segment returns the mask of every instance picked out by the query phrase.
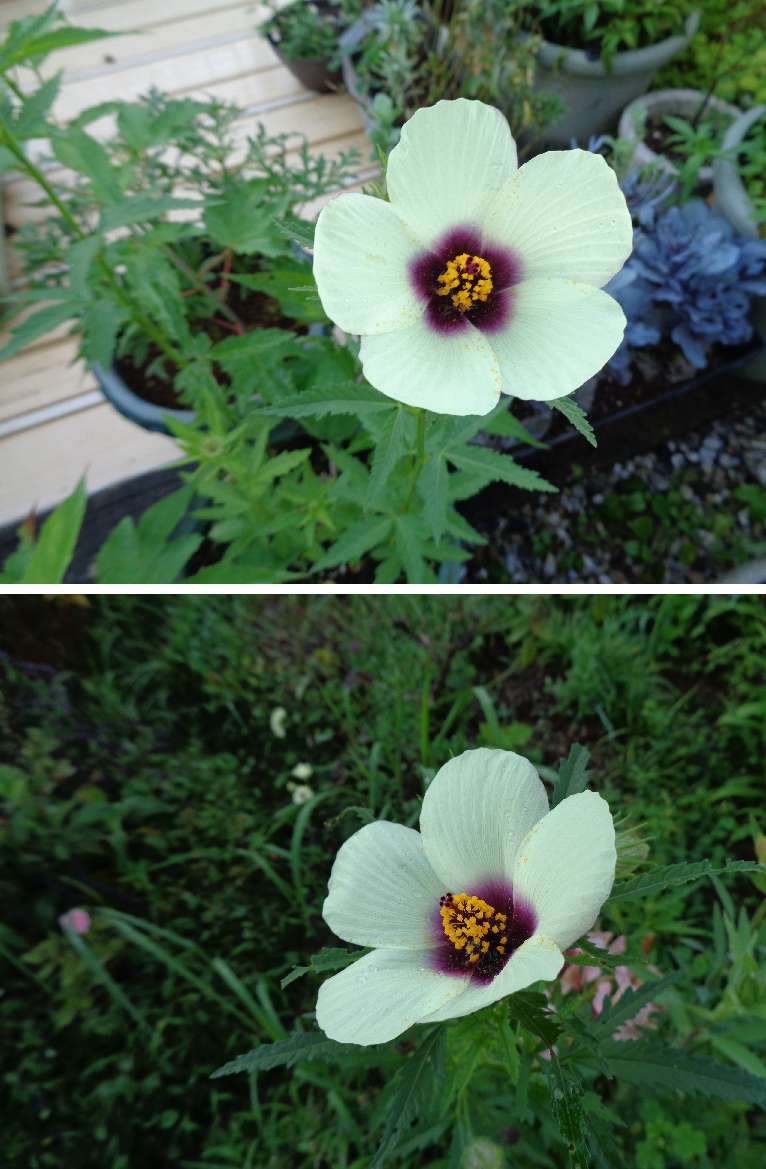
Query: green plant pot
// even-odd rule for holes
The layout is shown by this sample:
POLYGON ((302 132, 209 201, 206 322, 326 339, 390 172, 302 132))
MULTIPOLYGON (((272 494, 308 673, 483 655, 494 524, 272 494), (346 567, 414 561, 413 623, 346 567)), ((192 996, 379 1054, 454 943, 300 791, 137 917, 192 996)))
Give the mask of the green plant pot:
POLYGON ((701 13, 696 12, 687 17, 684 34, 670 37, 652 46, 616 54, 609 72, 600 60, 591 60, 585 51, 545 42, 538 51, 534 84, 537 89, 556 93, 562 98, 565 108, 561 118, 547 131, 542 143, 542 149, 568 149, 573 138, 585 147, 590 136, 615 132, 621 110, 648 90, 656 72, 687 47, 698 28, 701 13))
POLYGON ((173 436, 167 424, 167 417, 189 424, 193 423, 196 416, 195 410, 178 410, 163 408, 146 401, 133 392, 124 381, 115 367, 105 372, 98 364, 93 364, 93 372, 104 395, 117 411, 130 421, 146 430, 173 436))

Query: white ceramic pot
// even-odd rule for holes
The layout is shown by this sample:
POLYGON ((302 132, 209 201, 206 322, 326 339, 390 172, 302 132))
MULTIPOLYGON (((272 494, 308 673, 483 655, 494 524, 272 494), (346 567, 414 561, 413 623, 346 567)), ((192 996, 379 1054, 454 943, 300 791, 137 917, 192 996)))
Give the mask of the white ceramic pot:
POLYGON ((538 51, 535 75, 535 88, 554 92, 562 98, 565 108, 563 115, 545 134, 541 149, 569 149, 572 137, 584 148, 590 136, 614 132, 621 112, 628 104, 648 90, 657 71, 687 47, 698 28, 701 13, 695 12, 686 19, 684 34, 670 37, 652 46, 616 54, 609 72, 600 60, 591 60, 584 51, 545 42, 538 51))
MULTIPOLYGON (((633 166, 657 162, 668 175, 677 176, 680 169, 662 154, 658 155, 636 136, 635 117, 645 110, 648 117, 678 116, 692 122, 706 96, 702 91, 682 89, 670 89, 648 93, 631 102, 625 109, 620 119, 618 131, 619 136, 634 143, 635 147, 632 159, 633 166)), ((712 96, 708 101, 702 120, 706 119, 708 109, 735 120, 740 114, 739 108, 712 96)), ((699 168, 699 179, 704 182, 713 182, 713 165, 707 165, 699 168)))
MULTIPOLYGON (((739 234, 756 238, 759 233, 759 224, 752 216, 753 206, 744 183, 733 160, 725 159, 715 159, 713 166, 713 176, 716 210, 725 217, 739 234)), ((762 104, 742 113, 728 129, 724 139, 723 146, 725 150, 733 149, 741 143, 753 125, 766 114, 766 104, 762 104)))

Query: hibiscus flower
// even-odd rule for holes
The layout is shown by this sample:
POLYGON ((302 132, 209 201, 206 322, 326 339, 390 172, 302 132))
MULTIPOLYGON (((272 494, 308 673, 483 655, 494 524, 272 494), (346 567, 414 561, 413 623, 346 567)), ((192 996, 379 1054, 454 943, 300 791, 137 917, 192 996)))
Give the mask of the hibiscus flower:
POLYGON ((331 1039, 367 1045, 390 1040, 417 1023, 430 1023, 472 1013, 541 979, 554 980, 564 962, 563 951, 591 928, 613 885, 616 859, 614 826, 606 801, 590 790, 568 797, 550 811, 545 789, 533 765, 515 753, 481 748, 452 759, 435 775, 424 796, 419 831, 384 820, 364 826, 342 845, 335 859, 323 908, 324 920, 341 939, 374 949, 320 987, 316 1021, 331 1039))
POLYGON ((617 302, 600 289, 619 271, 632 250, 632 220, 614 174, 600 155, 576 149, 541 154, 518 168, 516 149, 507 121, 495 107, 461 98, 418 110, 406 124, 387 164, 388 201, 357 193, 342 193, 322 210, 316 226, 314 272, 324 310, 346 333, 362 335, 360 354, 366 378, 383 393, 406 404, 452 415, 484 415, 496 405, 501 392, 526 399, 551 400, 570 393, 599 371, 620 345, 627 320, 617 302))

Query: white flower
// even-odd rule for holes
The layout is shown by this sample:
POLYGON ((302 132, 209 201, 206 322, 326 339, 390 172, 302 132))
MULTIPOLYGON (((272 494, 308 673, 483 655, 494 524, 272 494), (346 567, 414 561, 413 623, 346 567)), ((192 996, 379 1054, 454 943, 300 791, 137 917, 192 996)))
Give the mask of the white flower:
POLYGON ((297 779, 305 780, 310 778, 313 772, 312 766, 308 763, 297 763, 290 774, 297 779))
POLYGON ((298 785, 293 787, 292 802, 299 805, 307 802, 314 797, 314 790, 309 785, 298 785))
POLYGON ((286 732, 284 724, 287 714, 285 708, 281 707, 277 707, 271 712, 270 719, 270 728, 275 737, 282 738, 286 737, 286 732))
POLYGON ((418 110, 406 124, 387 164, 389 202, 357 193, 342 193, 322 210, 316 226, 314 272, 324 310, 345 332, 362 335, 360 355, 366 378, 384 394, 410 405, 453 415, 486 414, 497 404, 500 392, 526 399, 549 400, 568 394, 600 370, 622 341, 626 320, 618 302, 600 290, 619 270, 633 248, 631 218, 614 174, 601 156, 580 150, 547 152, 517 168, 516 147, 506 120, 497 108, 460 98, 418 110))
POLYGON ((564 963, 563 951, 592 926, 613 884, 616 858, 614 829, 607 802, 590 790, 569 797, 550 811, 545 790, 532 764, 512 752, 478 748, 449 761, 434 778, 424 795, 419 831, 385 821, 369 823, 342 844, 333 866, 322 916, 341 939, 375 949, 320 986, 316 1021, 331 1039, 367 1045, 391 1040, 415 1023, 435 1022, 472 1013, 541 979, 553 980, 564 963))

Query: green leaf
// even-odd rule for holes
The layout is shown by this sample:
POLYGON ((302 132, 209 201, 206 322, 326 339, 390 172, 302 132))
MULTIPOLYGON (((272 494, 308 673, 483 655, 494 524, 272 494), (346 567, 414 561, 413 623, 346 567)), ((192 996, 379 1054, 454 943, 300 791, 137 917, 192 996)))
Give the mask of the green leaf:
POLYGON ((438 1024, 424 1036, 416 1050, 396 1074, 393 1092, 388 1102, 387 1119, 378 1149, 369 1165, 369 1169, 377 1169, 392 1155, 401 1136, 416 1117, 422 1121, 429 1111, 445 1079, 444 1064, 446 1049, 446 1029, 438 1024))
POLYGON ((438 543, 447 528, 450 503, 449 493, 450 475, 446 458, 440 451, 430 455, 418 478, 417 491, 424 503, 423 515, 433 540, 438 543))
POLYGON ((250 1052, 227 1063, 211 1074, 211 1080, 239 1072, 267 1071, 280 1066, 292 1067, 299 1063, 317 1060, 333 1060, 342 1055, 358 1053, 358 1044, 342 1044, 330 1039, 321 1031, 305 1033, 293 1033, 286 1039, 263 1045, 250 1052))
POLYGON ((280 218, 275 218, 271 221, 277 231, 305 248, 314 249, 315 224, 289 213, 280 218))
POLYGON ((258 253, 268 257, 275 257, 289 253, 289 245, 275 230, 273 220, 275 205, 269 198, 269 182, 265 179, 253 179, 248 181, 230 182, 225 184, 215 204, 208 203, 203 219, 206 229, 215 242, 240 254, 251 254, 258 253))
POLYGON ((551 1099, 551 1110, 558 1123, 562 1138, 569 1152, 572 1169, 588 1169, 587 1142, 587 1129, 585 1124, 582 1105, 583 1089, 579 1081, 564 1073, 559 1059, 552 1053, 548 1075, 548 1083, 551 1099))
POLYGON ((612 1004, 609 999, 598 1018, 591 1026, 591 1033, 599 1040, 608 1039, 617 1027, 635 1016, 642 1007, 655 999, 683 976, 684 971, 678 970, 657 981, 645 982, 640 988, 625 990, 618 1003, 612 1004))
POLYGON ((91 294, 90 287, 90 276, 96 258, 103 243, 101 237, 97 234, 93 234, 70 245, 64 254, 64 260, 69 268, 68 274, 70 287, 75 295, 84 301, 88 300, 91 294))
POLYGON ((82 314, 82 323, 85 354, 89 362, 99 364, 104 371, 108 371, 112 365, 118 332, 121 326, 129 317, 129 311, 119 302, 104 294, 87 305, 82 314))
POLYGON ((518 1020, 525 1029, 543 1041, 547 1048, 553 1048, 561 1033, 561 1024, 556 1016, 546 1011, 548 1003, 544 995, 538 992, 522 991, 508 996, 507 1003, 510 1016, 518 1020))
POLYGON ((98 29, 90 29, 65 26, 44 32, 37 36, 28 37, 10 53, 0 53, 0 70, 5 71, 18 64, 33 58, 39 58, 57 50, 109 37, 127 34, 98 29))
POLYGON ((272 351, 294 344, 295 336, 292 332, 276 328, 258 328, 239 336, 231 336, 213 346, 209 351, 208 356, 215 361, 250 361, 272 351))
POLYGON ((425 526, 421 517, 413 514, 405 514, 395 516, 394 527, 397 553, 402 562, 409 584, 437 584, 437 578, 425 561, 425 526))
POLYGON ((375 516, 352 523, 320 561, 314 565, 314 573, 346 562, 359 560, 369 550, 382 543, 390 536, 393 523, 392 517, 375 516))
POLYGON ((21 141, 36 137, 47 137, 49 129, 44 116, 57 98, 61 83, 62 73, 60 72, 45 82, 26 99, 20 108, 13 126, 14 136, 21 141))
POLYGON ((98 231, 107 232, 122 227, 155 219, 175 209, 202 208, 204 204, 201 200, 164 196, 143 192, 136 195, 121 198, 114 206, 105 208, 102 212, 98 231))
POLYGON ((551 809, 560 803, 564 798, 584 791, 587 785, 590 774, 586 769, 590 758, 587 748, 579 744, 572 744, 568 759, 559 761, 559 775, 554 785, 554 789, 551 798, 551 809))
POLYGON ((502 1052, 511 1082, 516 1086, 519 1080, 520 1064, 519 1046, 515 1035, 507 1019, 503 1019, 500 1024, 499 1030, 502 1052))
POLYGON ((613 888, 609 901, 614 902, 632 900, 642 896, 652 895, 669 886, 682 884, 710 874, 746 872, 754 872, 766 874, 766 867, 755 862, 743 861, 728 861, 725 867, 712 868, 709 859, 697 862, 683 863, 653 869, 613 888))
POLYGON ((557 488, 545 480, 535 471, 517 465, 510 456, 497 453, 486 448, 474 446, 465 446, 461 448, 450 447, 448 454, 449 460, 459 469, 471 472, 484 478, 484 483, 499 480, 529 490, 551 492, 557 492, 557 488))
POLYGON ((309 967, 296 967, 279 982, 282 989, 307 972, 320 972, 343 969, 352 964, 367 953, 371 952, 369 948, 350 953, 344 949, 323 947, 320 953, 311 957, 309 967))
POLYGON ((302 575, 282 570, 267 569, 261 570, 253 566, 221 563, 201 569, 192 576, 185 579, 184 584, 247 584, 280 583, 297 579, 302 575))
POLYGON ((693 1056, 683 1050, 639 1040, 627 1043, 610 1041, 604 1045, 605 1054, 616 1075, 622 1080, 638 1086, 652 1088, 658 1086, 680 1091, 692 1095, 697 1093, 731 1101, 746 1101, 766 1109, 766 1080, 739 1069, 719 1064, 712 1059, 693 1056))
POLYGON ((548 401, 549 406, 559 410, 587 440, 595 448, 597 444, 593 429, 584 412, 570 396, 548 401))
POLYGON ((61 324, 76 317, 80 309, 76 301, 68 299, 63 303, 51 305, 36 312, 11 331, 11 339, 0 351, 0 362, 9 359, 39 337, 51 332, 61 324))
POLYGON ((109 155, 103 146, 79 127, 70 125, 67 130, 51 137, 51 145, 54 155, 62 165, 69 167, 85 175, 90 181, 93 193, 98 202, 108 205, 116 204, 123 198, 117 170, 112 165, 109 155))
POLYGON ((397 463, 404 455, 410 444, 413 421, 412 416, 400 403, 396 403, 394 409, 384 416, 381 432, 377 439, 372 462, 366 500, 366 508, 377 501, 397 463))
POLYGON ((522 422, 513 415, 505 402, 503 402, 504 409, 499 412, 493 411, 489 422, 482 428, 490 434, 506 437, 516 438, 529 445, 542 449, 550 449, 548 444, 536 440, 528 433, 522 422))
POLYGON ((293 398, 282 399, 278 406, 268 407, 261 412, 265 416, 299 418, 312 416, 319 417, 334 414, 351 414, 364 418, 370 414, 396 410, 397 406, 393 401, 364 383, 357 385, 352 382, 315 387, 293 398))
POLYGON ((56 584, 61 583, 72 558, 84 515, 87 501, 84 475, 70 496, 55 509, 45 522, 33 549, 31 557, 20 583, 36 583, 56 584))
POLYGON ((97 580, 99 584, 172 583, 177 580, 187 562, 202 542, 202 536, 197 534, 182 536, 172 542, 168 542, 173 531, 186 513, 194 491, 192 485, 187 485, 148 508, 136 527, 130 516, 123 517, 106 540, 97 557, 97 580))
POLYGON ((575 1015, 562 1016, 561 1020, 564 1031, 587 1048, 595 1058, 607 1078, 614 1078, 608 1063, 604 1058, 597 1038, 588 1024, 575 1015))
POLYGON ((301 281, 305 281, 307 273, 304 268, 295 267, 244 275, 231 275, 231 280, 255 291, 261 291, 277 299, 283 312, 294 319, 305 322, 319 322, 329 324, 329 319, 324 311, 314 288, 309 290, 308 294, 297 287, 301 281))

